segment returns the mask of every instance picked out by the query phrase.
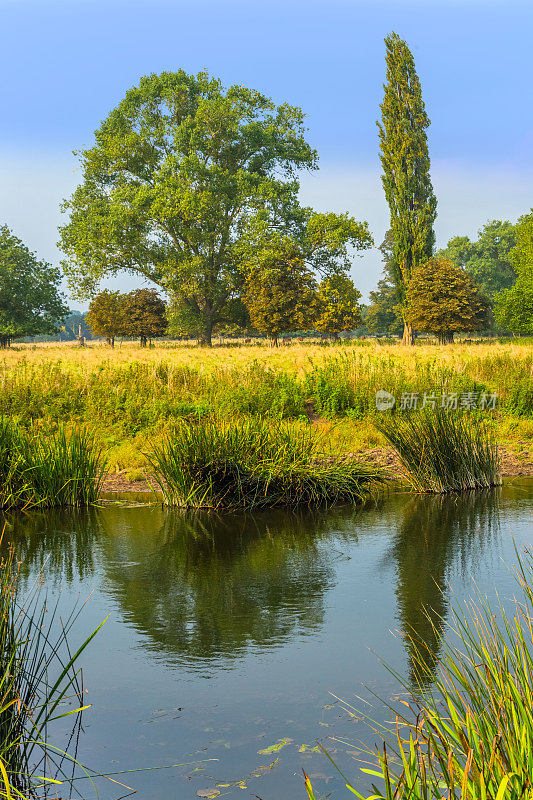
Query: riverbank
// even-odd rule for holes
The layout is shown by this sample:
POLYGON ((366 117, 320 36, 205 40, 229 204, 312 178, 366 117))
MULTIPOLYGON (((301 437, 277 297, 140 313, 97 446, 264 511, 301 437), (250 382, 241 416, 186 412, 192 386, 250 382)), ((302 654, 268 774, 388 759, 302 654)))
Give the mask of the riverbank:
POLYGON ((1 354, 0 365, 0 410, 24 427, 46 437, 61 424, 69 428, 82 428, 94 435, 107 461, 110 481, 132 484, 143 483, 147 468, 146 452, 159 445, 180 420, 208 419, 237 422, 259 417, 277 424, 280 419, 305 428, 312 426, 324 439, 324 452, 334 455, 360 454, 398 474, 398 465, 377 427, 376 393, 384 391, 393 396, 398 413, 421 406, 428 397, 437 403, 446 402, 450 408, 479 410, 493 427, 502 453, 504 475, 533 475, 533 345, 527 342, 438 345, 418 344, 412 349, 393 344, 357 340, 337 345, 300 342, 274 349, 259 345, 234 344, 206 349, 182 343, 162 342, 149 349, 128 342, 113 349, 97 342, 83 348, 68 344, 17 345, 1 354))
MULTIPOLYGON (((142 493, 157 489, 155 482, 150 474, 141 470, 137 470, 135 479, 130 479, 131 472, 130 468, 107 473, 102 483, 101 492, 106 495, 114 493, 142 493)), ((523 442, 523 449, 517 449, 513 450, 500 448, 500 455, 502 466, 502 474, 504 478, 533 477, 533 453, 527 449, 529 443, 523 442)), ((393 480, 403 479, 403 472, 397 455, 392 447, 376 447, 362 450, 354 455, 363 462, 371 466, 381 467, 385 469, 388 477, 393 480)))

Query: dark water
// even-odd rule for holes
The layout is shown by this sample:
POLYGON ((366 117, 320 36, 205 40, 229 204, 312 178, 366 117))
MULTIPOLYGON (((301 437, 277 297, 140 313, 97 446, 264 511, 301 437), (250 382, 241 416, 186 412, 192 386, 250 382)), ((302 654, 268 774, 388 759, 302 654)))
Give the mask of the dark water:
MULTIPOLYGON (((413 670, 407 638, 392 633, 414 631, 430 645, 429 667, 438 655, 438 643, 423 609, 427 606, 446 617, 451 589, 458 602, 472 594, 474 578, 481 591, 510 598, 516 586, 508 568, 515 560, 514 545, 533 544, 533 481, 518 481, 492 493, 473 493, 458 499, 393 494, 380 507, 359 512, 347 509, 315 514, 275 513, 244 517, 189 516, 152 506, 110 506, 83 514, 50 513, 9 520, 8 533, 23 560, 23 579, 32 584, 42 569, 49 594, 58 597, 65 616, 76 600, 89 597, 76 629, 80 640, 108 614, 109 618, 83 658, 85 684, 92 707, 85 714, 79 756, 89 767, 106 772, 216 759, 177 768, 130 774, 117 778, 135 787, 143 799, 196 798, 197 792, 220 784, 221 797, 287 800, 305 797, 301 768, 312 775, 318 795, 337 798, 349 796, 325 756, 311 750, 320 739, 356 783, 358 739, 371 744, 375 737, 359 719, 350 718, 329 691, 359 706, 375 692, 387 700, 399 687, 377 656, 409 678, 413 670), (279 751, 260 753, 284 739, 290 740, 279 751)), ((126 790, 105 780, 97 784, 103 800, 123 796, 126 790)))

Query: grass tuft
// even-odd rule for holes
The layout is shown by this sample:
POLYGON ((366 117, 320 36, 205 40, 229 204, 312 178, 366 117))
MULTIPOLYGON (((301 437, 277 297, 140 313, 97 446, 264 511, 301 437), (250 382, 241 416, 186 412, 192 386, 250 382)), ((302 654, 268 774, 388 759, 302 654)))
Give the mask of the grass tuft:
POLYGON ((27 434, 9 420, 0 419, 0 509, 65 506, 81 507, 90 505, 97 500, 104 473, 105 464, 100 451, 87 433, 75 430, 67 434, 63 427, 55 433, 47 436, 27 434))
POLYGON ((309 430, 281 423, 273 425, 262 420, 250 420, 238 425, 200 421, 196 424, 182 422, 160 447, 154 447, 148 457, 157 483, 163 494, 165 504, 174 506, 231 510, 305 506, 328 506, 337 502, 364 502, 383 481, 380 471, 356 463, 351 459, 329 458, 320 450, 320 440, 309 430))
POLYGON ((500 466, 497 446, 492 433, 485 422, 476 416, 439 409, 427 408, 416 414, 410 414, 400 421, 396 415, 377 423, 378 428, 398 453, 407 477, 415 491, 443 493, 490 487, 501 484, 500 466))

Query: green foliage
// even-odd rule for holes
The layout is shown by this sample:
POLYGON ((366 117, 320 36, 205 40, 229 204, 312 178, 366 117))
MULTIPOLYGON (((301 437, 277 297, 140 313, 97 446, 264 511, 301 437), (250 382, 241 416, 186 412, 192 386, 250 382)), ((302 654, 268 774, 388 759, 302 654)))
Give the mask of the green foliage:
POLYGON ((355 287, 352 280, 344 274, 335 274, 324 279, 320 284, 318 294, 319 315, 314 324, 316 330, 336 336, 341 332, 355 329, 362 324, 361 308, 359 304, 361 294, 355 287))
POLYGON ((380 144, 380 157, 383 169, 382 181, 390 212, 390 225, 394 247, 394 256, 391 262, 392 273, 402 301, 405 301, 405 291, 413 270, 432 256, 435 239, 433 225, 436 215, 436 202, 429 172, 430 166, 426 131, 430 123, 423 101, 420 81, 416 71, 413 57, 407 45, 395 32, 385 38, 387 71, 384 98, 381 106, 382 122, 378 123, 380 144))
POLYGON ((521 274, 513 287, 502 292, 496 299, 495 316, 498 327, 504 330, 520 334, 533 334, 533 269, 530 274, 521 274))
POLYGON ((0 227, 0 347, 8 346, 13 339, 36 335, 51 333, 58 330, 59 324, 68 311, 58 291, 60 276, 59 271, 46 262, 37 260, 36 256, 4 225, 0 227))
POLYGON ((327 506, 337 502, 361 502, 370 496, 373 490, 382 480, 379 472, 349 460, 328 458, 321 449, 319 440, 307 429, 268 424, 260 419, 237 425, 218 425, 214 423, 182 423, 164 442, 162 446, 153 448, 148 457, 166 505, 227 510, 320 505, 327 506))
POLYGON ((406 318, 414 328, 419 331, 432 333, 438 336, 441 343, 453 341, 454 332, 469 332, 489 328, 489 302, 480 292, 470 277, 463 270, 452 265, 449 261, 434 258, 423 264, 418 265, 413 271, 407 289, 408 307, 406 313, 406 318))
POLYGON ((458 268, 464 269, 471 277, 482 292, 490 298, 494 298, 500 291, 510 288, 514 283, 516 278, 513 263, 512 253, 516 243, 516 226, 507 221, 490 220, 478 232, 478 240, 472 241, 466 236, 458 236, 450 239, 446 247, 437 253, 437 258, 450 260, 458 268))
POLYGON ((298 249, 285 239, 273 242, 271 248, 260 251, 256 258, 255 263, 249 270, 246 281, 244 300, 248 310, 251 323, 255 329, 267 335, 276 345, 280 335, 291 331, 309 329, 315 322, 318 311, 317 285, 314 277, 299 255, 298 249))
POLYGON ((491 487, 501 483, 499 459, 494 437, 485 422, 474 416, 427 407, 419 413, 409 415, 401 421, 395 416, 381 419, 376 425, 397 451, 409 482, 417 492, 448 492, 491 487))
POLYGON ((140 338, 142 347, 146 345, 146 340, 163 336, 167 329, 166 308, 164 301, 160 298, 155 290, 146 288, 134 290, 123 297, 123 333, 127 336, 132 336, 140 338))
POLYGON ((0 509, 65 506, 84 507, 96 502, 104 473, 104 465, 100 451, 86 433, 75 431, 67 435, 63 427, 56 433, 45 437, 41 434, 28 435, 12 422, 1 417, 0 422, 0 509))
POLYGON ((92 298, 85 320, 93 335, 105 337, 110 345, 114 346, 115 337, 120 336, 124 328, 124 311, 121 292, 117 291, 104 290, 92 298))
POLYGON ((513 265, 518 276, 514 285, 500 293, 496 299, 495 315, 497 323, 500 327, 513 333, 529 334, 533 332, 533 212, 520 218, 516 226, 516 244, 510 255, 513 265))

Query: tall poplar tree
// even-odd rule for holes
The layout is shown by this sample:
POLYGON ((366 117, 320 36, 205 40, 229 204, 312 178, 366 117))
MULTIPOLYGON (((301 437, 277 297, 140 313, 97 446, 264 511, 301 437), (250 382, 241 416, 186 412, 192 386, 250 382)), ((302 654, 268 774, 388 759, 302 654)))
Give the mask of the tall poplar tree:
MULTIPOLYGON (((417 75, 413 57, 405 41, 394 32, 385 39, 387 71, 384 98, 381 105, 382 123, 378 122, 380 145, 380 158, 383 169, 382 181, 390 212, 390 227, 394 244, 394 255, 392 266, 393 277, 397 285, 403 307, 407 310, 407 298, 406 289, 413 269, 432 258, 435 241, 433 226, 436 215, 436 201, 430 177, 430 164, 426 130, 430 123, 423 101, 420 81, 417 75)), ((405 313, 403 344, 413 344, 413 330, 405 313)))

